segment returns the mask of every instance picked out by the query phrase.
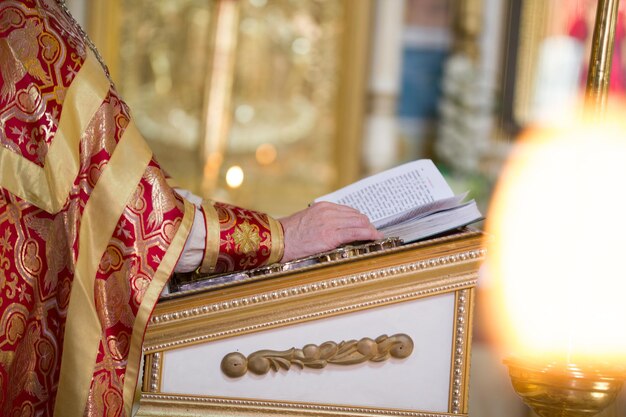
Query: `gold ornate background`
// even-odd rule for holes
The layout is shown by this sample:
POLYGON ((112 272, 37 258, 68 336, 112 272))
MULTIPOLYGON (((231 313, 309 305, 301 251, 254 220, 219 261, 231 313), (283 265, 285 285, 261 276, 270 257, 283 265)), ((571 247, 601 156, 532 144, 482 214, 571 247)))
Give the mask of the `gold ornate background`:
POLYGON ((139 127, 150 143, 160 162, 181 185, 205 196, 281 215, 303 208, 316 197, 359 178, 359 156, 369 22, 370 0, 95 0, 88 9, 89 30, 109 65, 118 88, 130 106, 139 127), (226 183, 227 171, 238 165, 245 175, 239 188, 226 183))

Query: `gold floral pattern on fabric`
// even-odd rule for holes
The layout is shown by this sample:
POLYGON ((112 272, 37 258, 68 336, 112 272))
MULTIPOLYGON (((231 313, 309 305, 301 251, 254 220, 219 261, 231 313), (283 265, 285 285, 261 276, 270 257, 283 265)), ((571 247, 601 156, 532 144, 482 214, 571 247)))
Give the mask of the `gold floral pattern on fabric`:
MULTIPOLYGON (((110 85, 92 54, 88 53, 80 34, 53 0, 1 0, 0 13, 0 156, 27 168, 8 170, 8 164, 0 165, 0 416, 52 416, 56 406, 73 411, 61 415, 126 416, 129 411, 140 360, 140 346, 148 316, 184 245, 192 221, 193 208, 174 193, 131 120, 128 108, 110 85), (28 192, 29 187, 62 177, 67 182, 42 194, 28 192), (142 161, 133 165, 127 154, 142 161)), ((276 243, 271 237, 272 221, 264 214, 218 204, 219 247, 218 265, 229 270, 257 266, 267 262, 276 243)))
POLYGON ((34 1, 23 1, 3 0, 0 9, 0 75, 3 81, 0 91, 0 125, 4 126, 3 133, 0 137, 0 145, 11 150, 38 165, 42 167, 49 146, 57 129, 66 91, 83 63, 85 56, 85 45, 76 33, 71 43, 63 41, 59 28, 59 22, 64 20, 60 10, 45 3, 40 4, 34 1))
MULTIPOLYGON (((62 354, 63 334, 80 244, 78 234, 84 209, 130 121, 128 109, 112 89, 95 113, 81 136, 79 155, 80 167, 65 206, 57 214, 50 214, 0 188, 0 415, 35 415, 52 416, 62 354)), ((85 414, 90 416, 123 415, 124 378, 135 316, 156 269, 180 225, 183 204, 165 184, 157 164, 152 162, 127 206, 101 259, 95 285, 94 299, 102 329, 102 336, 85 414)), ((86 52, 78 34, 72 33, 53 3, 3 0, 0 6, 0 55, 24 62, 24 73, 15 72, 15 61, 0 60, 0 71, 4 81, 0 95, 1 145, 39 165, 43 162, 58 125, 67 89, 80 70, 86 52), (61 31, 71 40, 66 43, 60 36, 61 31), (42 68, 50 70, 44 75, 39 72, 42 68)))
POLYGON ((239 254, 254 254, 258 251, 261 239, 258 225, 253 225, 246 221, 245 221, 236 227, 232 235, 235 245, 235 251, 239 254))
POLYGON ((220 231, 220 243, 219 252, 215 269, 216 273, 228 272, 233 270, 253 268, 264 265, 270 259, 272 247, 272 236, 270 224, 270 219, 266 214, 222 203, 216 202, 214 206, 218 215, 220 231))
POLYGON ((106 409, 114 415, 114 411, 123 405, 119 400, 123 398, 124 372, 127 362, 130 339, 137 312, 149 283, 174 236, 180 222, 180 217, 183 210, 183 201, 168 185, 156 162, 152 161, 148 167, 137 189, 128 203, 124 212, 118 223, 100 264, 96 280, 96 303, 103 331, 97 361, 87 405, 90 415, 102 415, 106 409))
POLYGON ((91 393, 89 402, 85 411, 85 416, 118 416, 123 415, 123 400, 119 389, 111 388, 112 382, 110 378, 110 374, 104 373, 100 373, 94 381, 94 387, 91 393))
POLYGON ((54 217, 0 189, 0 298, 0 392, 2 408, 0 414, 10 416, 14 410, 30 411, 34 414, 43 411, 43 415, 51 415, 48 404, 56 389, 54 382, 60 358, 58 344, 62 339, 53 337, 62 327, 65 296, 64 288, 71 258, 69 246, 60 243, 66 236, 62 226, 65 216, 61 215, 54 217))

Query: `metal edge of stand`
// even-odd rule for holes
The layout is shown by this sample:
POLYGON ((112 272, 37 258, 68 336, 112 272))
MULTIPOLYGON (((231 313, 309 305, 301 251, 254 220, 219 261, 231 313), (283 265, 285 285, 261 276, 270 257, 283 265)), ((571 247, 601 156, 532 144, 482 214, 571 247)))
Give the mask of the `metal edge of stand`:
POLYGON ((289 262, 282 264, 278 263, 246 271, 234 272, 214 275, 184 274, 176 275, 171 279, 169 293, 161 297, 162 301, 170 300, 190 295, 253 282, 281 277, 291 273, 308 271, 323 267, 359 260, 385 253, 385 254, 403 251, 434 244, 447 242, 477 235, 482 233, 481 231, 470 227, 464 227, 451 232, 423 240, 406 244, 399 238, 388 238, 377 241, 354 245, 347 245, 334 250, 289 262))

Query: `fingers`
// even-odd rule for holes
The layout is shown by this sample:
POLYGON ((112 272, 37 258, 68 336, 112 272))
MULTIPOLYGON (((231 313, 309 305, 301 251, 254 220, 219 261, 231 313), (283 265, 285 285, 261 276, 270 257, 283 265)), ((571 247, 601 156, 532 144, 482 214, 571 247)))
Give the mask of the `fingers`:
POLYGON ((336 238, 338 242, 337 246, 352 242, 361 241, 376 240, 381 239, 384 237, 382 233, 372 227, 373 228, 349 228, 339 229, 336 238))

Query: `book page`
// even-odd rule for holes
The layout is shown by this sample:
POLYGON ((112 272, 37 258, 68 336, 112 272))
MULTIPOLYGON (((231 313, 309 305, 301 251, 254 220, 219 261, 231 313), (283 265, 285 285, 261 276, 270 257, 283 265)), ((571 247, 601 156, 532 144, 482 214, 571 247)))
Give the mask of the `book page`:
POLYGON ((373 223, 379 223, 390 217, 438 200, 453 197, 453 193, 443 177, 432 161, 425 159, 411 162, 363 179, 332 193, 319 198, 314 201, 328 201, 353 207, 368 216, 373 223))
POLYGON ((440 199, 415 207, 403 212, 393 215, 372 223, 376 228, 380 229, 409 220, 414 221, 437 212, 454 208, 459 206, 467 196, 469 192, 467 192, 448 198, 440 199))

